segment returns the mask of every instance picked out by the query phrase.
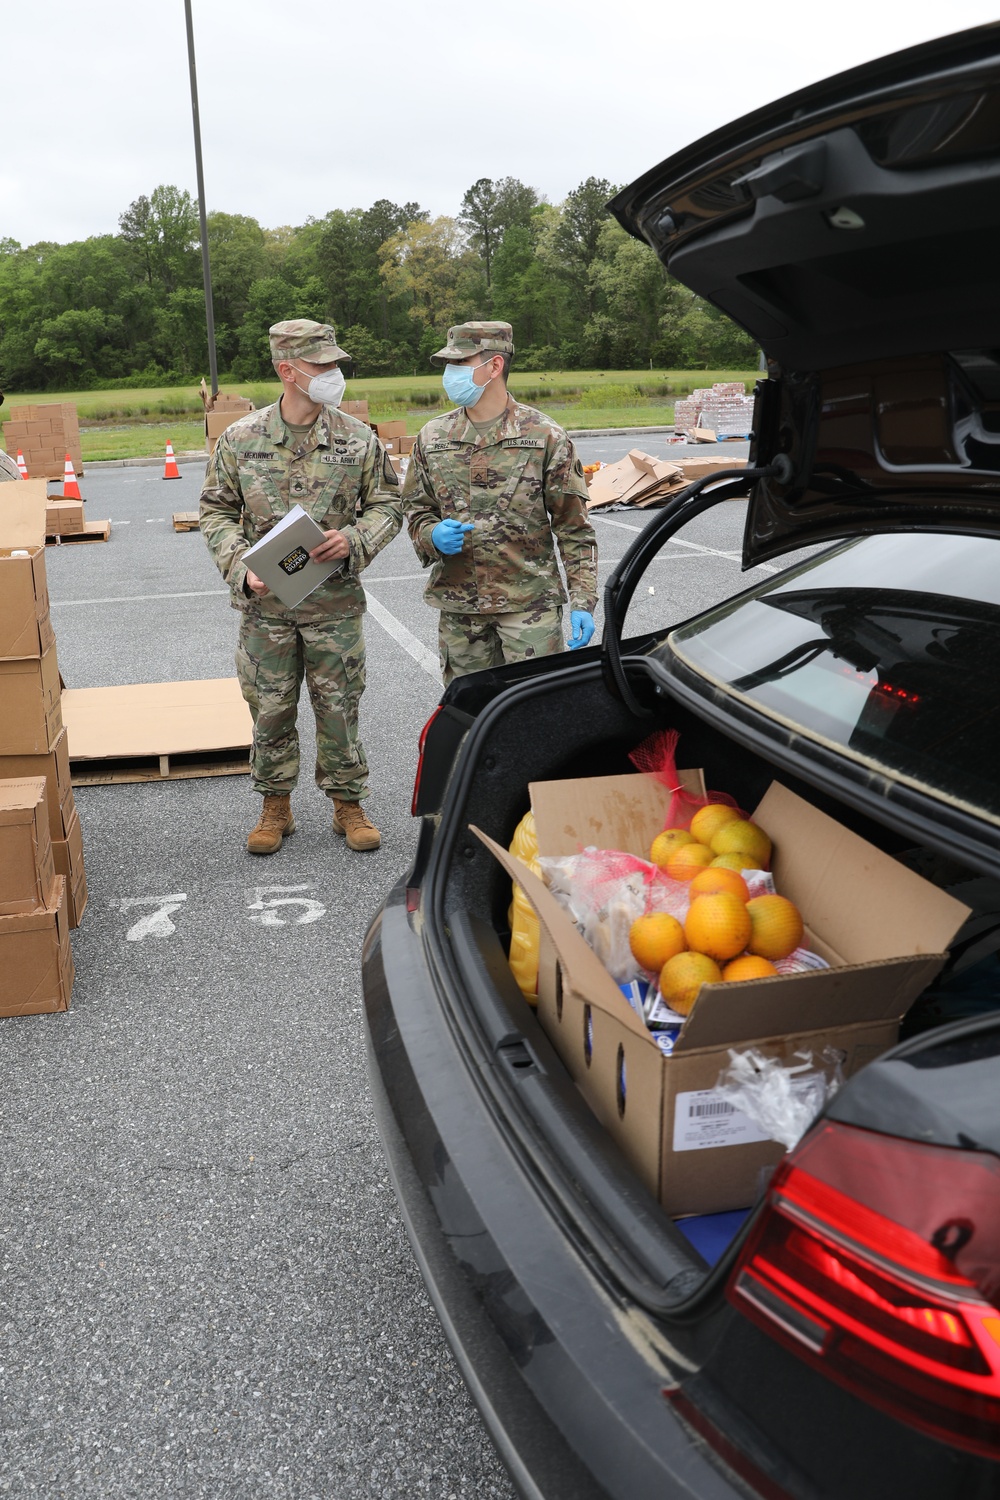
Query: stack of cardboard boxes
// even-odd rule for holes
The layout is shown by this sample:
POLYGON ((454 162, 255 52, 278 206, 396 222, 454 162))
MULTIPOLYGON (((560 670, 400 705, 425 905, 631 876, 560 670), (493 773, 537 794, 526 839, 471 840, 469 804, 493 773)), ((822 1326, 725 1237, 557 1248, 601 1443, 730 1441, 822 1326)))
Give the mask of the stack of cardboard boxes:
POLYGON ((45 508, 44 482, 16 485, 0 516, 0 768, 0 828, 31 827, 35 862, 28 871, 27 833, 2 835, 13 842, 0 851, 0 892, 8 879, 23 894, 0 898, 0 1014, 20 1014, 67 1008, 73 973, 65 933, 79 923, 87 900, 81 832, 71 787, 67 739, 62 718, 60 679, 46 583, 44 538, 45 508), (47 859, 52 862, 57 881, 46 884, 47 859), (22 948, 32 955, 30 964, 18 957, 22 948), (30 902, 22 892, 30 887, 36 893, 30 902), (15 843, 21 851, 14 860, 15 843))
POLYGON ((0 1017, 67 1010, 75 973, 70 942, 66 878, 56 872, 46 801, 46 780, 43 776, 0 779, 0 1017))
POLYGON ((77 411, 73 403, 11 406, 4 428, 6 449, 12 455, 22 451, 30 478, 63 479, 65 472, 65 458, 68 453, 78 476, 83 473, 83 467, 77 411))
POLYGON ((406 435, 406 422, 402 420, 381 421, 370 424, 389 454, 392 464, 398 476, 404 477, 410 453, 416 441, 415 437, 406 435))
POLYGON ((205 425, 206 449, 208 453, 212 453, 219 437, 225 430, 242 416, 255 410, 254 404, 251 400, 227 393, 219 392, 211 402, 206 404, 205 425))

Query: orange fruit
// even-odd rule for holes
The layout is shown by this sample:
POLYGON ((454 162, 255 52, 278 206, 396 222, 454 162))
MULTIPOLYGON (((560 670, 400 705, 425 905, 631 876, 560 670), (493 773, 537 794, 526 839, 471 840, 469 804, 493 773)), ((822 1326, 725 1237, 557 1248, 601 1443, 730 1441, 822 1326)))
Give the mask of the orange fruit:
POLYGON ((722 978, 721 970, 713 960, 704 954, 695 952, 684 952, 670 959, 661 972, 659 982, 660 993, 665 1003, 680 1014, 688 1015, 703 984, 720 982, 722 978))
POLYGON ((718 961, 733 959, 746 949, 751 933, 751 925, 746 903, 730 892, 722 892, 697 897, 692 903, 685 920, 684 930, 689 948, 718 961))
POLYGON ((693 836, 685 829, 667 829, 657 835, 652 844, 650 852, 650 862, 659 866, 665 867, 670 856, 679 847, 696 842, 693 836))
POLYGON ((759 867, 766 867, 771 857, 771 841, 763 830, 749 820, 738 819, 725 822, 711 838, 710 845, 715 855, 734 854, 749 856, 758 862, 759 867))
POLYGON ((740 813, 736 809, 724 804, 708 803, 697 811, 691 819, 690 828, 696 840, 703 843, 710 844, 712 836, 723 824, 740 818, 740 813))
POLYGON ((716 856, 712 861, 710 868, 723 868, 738 872, 745 870, 758 870, 763 868, 762 863, 745 854, 725 854, 716 856))
POLYGON ((712 864, 699 872, 690 882, 690 891, 692 899, 697 896, 709 895, 725 891, 735 895, 745 903, 750 899, 750 892, 741 874, 734 870, 724 867, 718 867, 714 859, 712 864))
POLYGON ((795 904, 783 896, 767 894, 751 899, 746 908, 752 926, 751 936, 747 946, 750 952, 766 959, 775 960, 787 957, 802 941, 804 929, 801 915, 795 904))
POLYGON ((638 918, 630 927, 629 942, 632 953, 641 968, 649 972, 658 972, 669 959, 686 949, 686 943, 683 928, 678 920, 670 915, 662 913, 651 913, 638 918))
POLYGON ((712 859, 712 851, 707 847, 696 842, 679 847, 669 858, 666 867, 666 872, 671 879, 683 882, 691 880, 698 871, 708 866, 712 859))
POLYGON ((734 959, 723 967, 722 977, 725 982, 736 982, 777 976, 778 970, 765 958, 750 954, 744 954, 734 959))

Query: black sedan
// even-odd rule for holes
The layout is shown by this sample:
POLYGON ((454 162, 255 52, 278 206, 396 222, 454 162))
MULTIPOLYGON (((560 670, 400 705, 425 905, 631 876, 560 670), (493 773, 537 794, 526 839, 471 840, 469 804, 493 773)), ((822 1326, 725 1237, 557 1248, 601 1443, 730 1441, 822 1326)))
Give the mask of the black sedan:
POLYGON ((742 322, 766 352, 749 467, 687 489, 649 522, 607 585, 604 647, 456 680, 424 733, 413 809, 422 821, 414 866, 372 923, 363 962, 371 1078, 383 1141, 417 1259, 465 1378, 521 1495, 545 1497, 772 1497, 792 1500, 963 1500, 1000 1495, 1000 787, 997 768, 1000 601, 1000 30, 985 28, 867 66, 775 104, 673 157, 614 200, 620 222, 655 246, 671 273, 742 322), (905 1019, 904 1040, 849 1079, 747 1211, 712 1222, 671 1219, 652 1198, 590 1110, 514 981, 507 959, 510 880, 470 830, 474 825, 506 846, 528 805, 528 783, 630 771, 629 750, 658 726, 679 730, 686 761, 751 808, 774 779, 939 886, 959 894, 973 911, 941 976, 905 1019), (668 538, 711 503, 747 494, 746 566, 808 545, 825 549, 703 616, 639 640, 620 641, 620 623, 644 567, 668 538))

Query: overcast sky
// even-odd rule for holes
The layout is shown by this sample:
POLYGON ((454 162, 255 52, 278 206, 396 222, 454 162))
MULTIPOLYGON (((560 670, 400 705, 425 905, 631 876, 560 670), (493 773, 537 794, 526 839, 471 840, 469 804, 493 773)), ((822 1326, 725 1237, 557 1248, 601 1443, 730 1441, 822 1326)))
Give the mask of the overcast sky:
MULTIPOLYGON (((904 47, 996 18, 991 0, 896 0, 681 0, 493 0, 489 3, 431 0, 327 0, 193 0, 208 209, 253 215, 266 227, 300 223, 335 208, 366 207, 379 198, 418 202, 434 214, 457 212, 463 191, 478 177, 518 176, 555 203, 590 174, 624 184, 681 146, 752 109, 818 79, 904 47)), ((2 11, 3 97, 0 156, 0 239, 65 241, 116 231, 119 215, 135 198, 166 182, 196 191, 183 0, 47 0, 35 5, 10 2, 2 11)))

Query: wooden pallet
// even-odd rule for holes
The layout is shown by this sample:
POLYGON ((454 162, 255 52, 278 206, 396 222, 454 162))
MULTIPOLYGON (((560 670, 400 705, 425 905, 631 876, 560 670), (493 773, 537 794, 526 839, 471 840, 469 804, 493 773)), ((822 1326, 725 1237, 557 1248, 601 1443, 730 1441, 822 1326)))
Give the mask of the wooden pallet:
POLYGON ((50 534, 46 536, 46 544, 51 546, 72 543, 109 541, 111 533, 111 520, 85 522, 83 532, 58 535, 50 534))
POLYGON ((130 783, 137 783, 243 774, 249 774, 249 751, 246 747, 208 752, 204 751, 182 754, 135 756, 89 760, 73 759, 71 763, 71 785, 76 786, 93 786, 130 783))
POLYGON ((178 533, 199 530, 199 512, 179 512, 172 515, 173 529, 178 533))
POLYGON ((66 727, 72 784, 78 786, 169 780, 248 773, 253 730, 250 713, 235 678, 64 690, 62 697, 63 719, 66 727))

